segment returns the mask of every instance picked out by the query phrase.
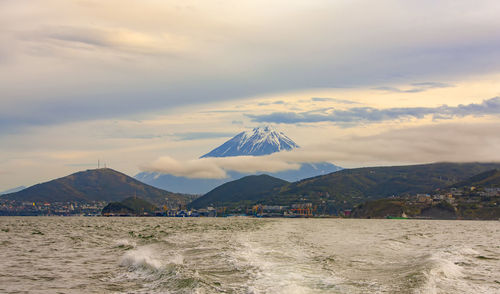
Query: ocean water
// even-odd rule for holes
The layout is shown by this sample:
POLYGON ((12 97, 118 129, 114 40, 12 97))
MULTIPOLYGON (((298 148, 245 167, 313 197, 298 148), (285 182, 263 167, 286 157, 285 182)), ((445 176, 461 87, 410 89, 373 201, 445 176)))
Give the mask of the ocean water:
POLYGON ((368 220, 334 219, 172 218, 88 218, 66 217, 1 217, 0 222, 0 293, 500 293, 500 221, 368 220))

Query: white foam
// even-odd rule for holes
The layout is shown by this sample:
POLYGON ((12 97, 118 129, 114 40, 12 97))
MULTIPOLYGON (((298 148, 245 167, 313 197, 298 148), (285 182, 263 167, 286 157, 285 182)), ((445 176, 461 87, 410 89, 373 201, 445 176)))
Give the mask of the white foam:
POLYGON ((323 269, 320 265, 318 265, 311 254, 312 249, 310 244, 308 244, 289 239, 290 233, 294 228, 288 226, 282 230, 272 232, 272 237, 259 234, 247 234, 240 237, 239 241, 242 246, 236 253, 236 260, 247 266, 251 266, 253 276, 248 285, 248 293, 329 293, 339 282, 339 278, 332 275, 332 273, 323 269), (269 242, 269 240, 276 240, 269 242))
POLYGON ((139 248, 129 251, 121 258, 120 263, 121 266, 127 267, 130 269, 146 269, 157 270, 162 266, 162 262, 158 259, 156 254, 151 248, 147 247, 139 247, 139 248))
POLYGON ((461 267, 455 263, 455 260, 459 259, 460 255, 453 256, 452 254, 443 252, 437 252, 430 257, 427 261, 430 268, 424 273, 427 281, 421 289, 421 293, 437 293, 444 290, 448 290, 452 291, 458 287, 467 287, 467 283, 462 280, 465 276, 461 267))
POLYGON ((168 258, 168 263, 173 264, 175 264, 180 265, 184 263, 184 257, 180 254, 173 254, 175 255, 170 255, 168 258))
POLYGON ((478 255, 479 253, 479 252, 473 249, 469 248, 462 248, 455 251, 459 254, 466 255, 478 255))
POLYGON ((434 277, 437 277, 449 279, 460 278, 464 276, 464 275, 460 266, 456 265, 453 261, 440 258, 435 258, 434 261, 436 265, 430 272, 434 277))

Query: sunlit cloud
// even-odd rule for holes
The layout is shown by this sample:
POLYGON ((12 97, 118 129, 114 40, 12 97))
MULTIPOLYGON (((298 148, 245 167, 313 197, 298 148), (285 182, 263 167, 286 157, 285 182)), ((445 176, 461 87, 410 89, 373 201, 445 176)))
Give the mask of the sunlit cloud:
POLYGON ((286 104, 286 102, 282 100, 277 100, 279 101, 263 102, 258 103, 259 106, 277 105, 282 105, 286 104))
POLYGON ((310 99, 312 100, 310 101, 317 102, 332 102, 342 104, 357 104, 358 102, 350 100, 333 98, 323 97, 314 97, 310 99))
POLYGON ((174 54, 188 50, 188 43, 187 38, 165 33, 147 33, 121 28, 111 28, 76 26, 49 26, 30 32, 25 32, 21 34, 23 40, 32 42, 49 43, 55 47, 86 50, 97 49, 102 49, 117 50, 122 52, 144 54, 174 54))
POLYGON ((259 115, 247 114, 254 122, 282 123, 288 124, 303 123, 315 123, 319 122, 348 123, 352 126, 364 123, 369 123, 386 121, 391 120, 414 119, 420 119, 431 114, 434 119, 451 119, 456 117, 494 115, 500 115, 500 97, 496 97, 484 101, 478 104, 473 103, 465 105, 451 106, 444 105, 437 107, 401 107, 381 109, 370 107, 356 107, 345 110, 330 109, 320 109, 315 111, 299 112, 277 112, 259 115))

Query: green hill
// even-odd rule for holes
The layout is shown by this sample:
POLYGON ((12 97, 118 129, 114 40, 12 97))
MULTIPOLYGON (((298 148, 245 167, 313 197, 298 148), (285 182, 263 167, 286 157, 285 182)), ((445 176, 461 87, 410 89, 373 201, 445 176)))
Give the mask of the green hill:
POLYGON ((101 214, 105 216, 112 215, 131 215, 136 214, 134 210, 120 202, 111 202, 103 208, 101 214))
POLYGON ((359 218, 384 218, 388 216, 400 216, 404 213, 406 213, 405 208, 405 202, 401 200, 397 199, 376 199, 378 200, 368 201, 359 205, 352 211, 352 217, 359 218))
POLYGON ((149 202, 140 198, 134 197, 130 197, 121 201, 121 203, 131 208, 135 211, 139 213, 145 212, 152 213, 157 209, 157 207, 149 202))
POLYGON ((234 207, 239 205, 244 206, 250 205, 274 194, 284 185, 288 184, 288 182, 268 175, 255 175, 241 178, 241 179, 226 183, 216 188, 199 198, 193 201, 189 206, 196 209, 203 208, 210 206, 225 206, 234 207))
POLYGON ((107 202, 120 201, 132 196, 138 197, 160 206, 164 204, 175 205, 188 203, 188 196, 169 192, 145 184, 133 178, 112 169, 106 168, 83 171, 75 173, 68 176, 32 186, 21 191, 0 196, 3 199, 32 202, 68 202, 72 201, 79 202, 104 201, 107 202))
POLYGON ((500 167, 500 163, 434 163, 434 164, 382 167, 374 167, 347 169, 325 175, 303 180, 290 184, 277 193, 266 199, 266 203, 286 205, 292 203, 309 202, 318 203, 328 203, 337 208, 350 208, 357 204, 370 200, 388 197, 394 195, 404 195, 430 192, 439 188, 444 188, 480 173, 500 167))
POLYGON ((351 217, 358 218, 375 218, 398 217, 404 216, 414 218, 447 219, 456 219, 461 216, 459 214, 452 205, 444 201, 436 203, 420 203, 406 199, 399 199, 385 198, 366 202, 355 207, 352 212, 351 217))
POLYGON ((110 214, 126 214, 143 215, 146 213, 150 215, 154 215, 154 213, 157 208, 156 206, 145 200, 135 197, 129 197, 120 202, 110 202, 107 206, 103 208, 102 213, 103 215, 110 214))
POLYGON ((464 181, 462 181, 452 185, 451 188, 456 188, 469 187, 473 186, 487 188, 500 188, 500 169, 493 169, 488 171, 475 175, 464 181))

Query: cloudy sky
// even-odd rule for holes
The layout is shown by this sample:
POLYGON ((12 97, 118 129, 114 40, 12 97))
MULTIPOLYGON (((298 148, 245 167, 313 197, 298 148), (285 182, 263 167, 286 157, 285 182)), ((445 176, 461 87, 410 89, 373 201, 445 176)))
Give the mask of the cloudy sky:
POLYGON ((177 173, 222 178, 224 169, 255 170, 255 164, 269 170, 293 168, 302 162, 329 161, 345 167, 449 161, 500 161, 500 1, 387 1, 341 1, 255 0, 251 1, 87 0, 0 0, 0 191, 21 185, 30 185, 81 170, 95 167, 98 160, 131 176, 143 169, 161 169, 167 166, 178 166, 177 173), (295 152, 274 155, 261 162, 244 159, 240 162, 200 162, 196 159, 239 132, 261 125, 271 125, 284 132, 303 147, 295 152))

